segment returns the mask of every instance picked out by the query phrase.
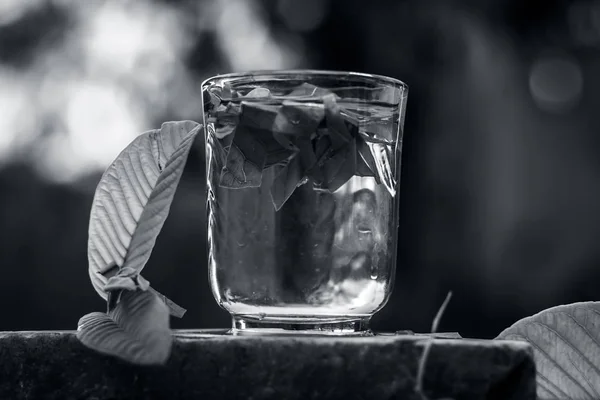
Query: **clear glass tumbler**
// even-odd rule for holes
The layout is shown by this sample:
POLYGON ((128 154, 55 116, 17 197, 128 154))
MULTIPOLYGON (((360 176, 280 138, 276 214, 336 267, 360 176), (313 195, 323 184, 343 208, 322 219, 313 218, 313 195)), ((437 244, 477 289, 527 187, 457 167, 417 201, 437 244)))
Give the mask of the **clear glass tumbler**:
POLYGON ((408 87, 399 80, 381 76, 347 72, 299 70, 295 71, 266 71, 230 74, 213 77, 203 82, 203 99, 207 171, 208 252, 210 285, 218 304, 233 316, 233 333, 265 333, 370 334, 369 320, 386 303, 394 284, 397 244, 399 178, 404 117, 408 87))

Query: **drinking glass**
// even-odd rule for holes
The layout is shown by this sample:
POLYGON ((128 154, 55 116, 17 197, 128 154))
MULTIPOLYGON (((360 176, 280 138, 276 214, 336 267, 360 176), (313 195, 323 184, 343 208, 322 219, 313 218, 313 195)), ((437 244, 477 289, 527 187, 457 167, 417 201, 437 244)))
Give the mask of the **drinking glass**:
POLYGON ((396 266, 400 165, 404 118, 408 89, 407 84, 392 78, 361 73, 306 70, 262 71, 219 75, 206 80, 202 85, 207 168, 208 258, 210 285, 217 303, 232 315, 232 333, 270 333, 370 335, 370 318, 385 305, 393 288, 396 266))

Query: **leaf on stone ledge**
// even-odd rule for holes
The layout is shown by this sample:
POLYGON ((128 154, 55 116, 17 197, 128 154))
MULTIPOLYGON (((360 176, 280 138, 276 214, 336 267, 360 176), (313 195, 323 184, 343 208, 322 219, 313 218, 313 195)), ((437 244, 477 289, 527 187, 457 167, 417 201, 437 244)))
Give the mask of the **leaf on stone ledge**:
POLYGON ((140 365, 160 365, 165 363, 169 357, 172 345, 172 338, 169 325, 169 309, 157 295, 150 291, 135 290, 137 291, 122 291, 120 300, 114 309, 107 314, 98 312, 87 314, 79 320, 77 334, 77 338, 86 346, 101 353, 117 357, 128 362, 140 365))
POLYGON ((600 302, 582 302, 550 308, 537 314, 519 321, 501 333, 496 339, 527 341, 533 346, 537 373, 537 393, 539 399, 600 399, 600 302))
MULTIPOLYGON (((193 140, 202 127, 193 121, 165 122, 160 129, 143 133, 132 141, 106 170, 97 187, 92 205, 90 218, 88 248, 89 274, 94 288, 104 299, 108 299, 106 285, 109 279, 106 275, 110 270, 129 268, 134 274, 126 274, 130 278, 139 274, 149 259, 157 237, 168 215, 174 194, 185 165, 193 140)), ((124 289, 129 291, 131 285, 124 280, 115 279, 111 284, 111 290, 124 289)), ((170 308, 173 315, 182 316, 181 307, 170 308)))

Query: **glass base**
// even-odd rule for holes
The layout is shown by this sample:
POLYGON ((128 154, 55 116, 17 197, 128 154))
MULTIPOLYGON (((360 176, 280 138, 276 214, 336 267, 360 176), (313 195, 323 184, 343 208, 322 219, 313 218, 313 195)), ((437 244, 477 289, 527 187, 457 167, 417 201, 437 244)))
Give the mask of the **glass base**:
POLYGON ((370 328, 370 317, 354 318, 340 317, 318 319, 301 317, 295 318, 286 317, 280 318, 275 317, 261 318, 254 318, 246 316, 233 316, 232 327, 229 333, 235 335, 274 335, 287 334, 291 335, 344 336, 374 336, 370 328))

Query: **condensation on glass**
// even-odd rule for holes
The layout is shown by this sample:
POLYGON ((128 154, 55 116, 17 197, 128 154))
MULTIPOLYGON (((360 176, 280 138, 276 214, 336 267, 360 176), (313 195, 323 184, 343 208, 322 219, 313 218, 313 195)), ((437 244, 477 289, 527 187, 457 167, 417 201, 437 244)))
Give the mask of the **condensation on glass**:
POLYGON ((404 117, 408 88, 403 82, 387 77, 345 72, 315 71, 269 71, 223 75, 211 78, 202 83, 207 166, 208 260, 211 289, 218 304, 233 316, 233 333, 274 332, 341 334, 370 334, 369 320, 387 301, 393 287, 396 265, 400 166, 404 117))

